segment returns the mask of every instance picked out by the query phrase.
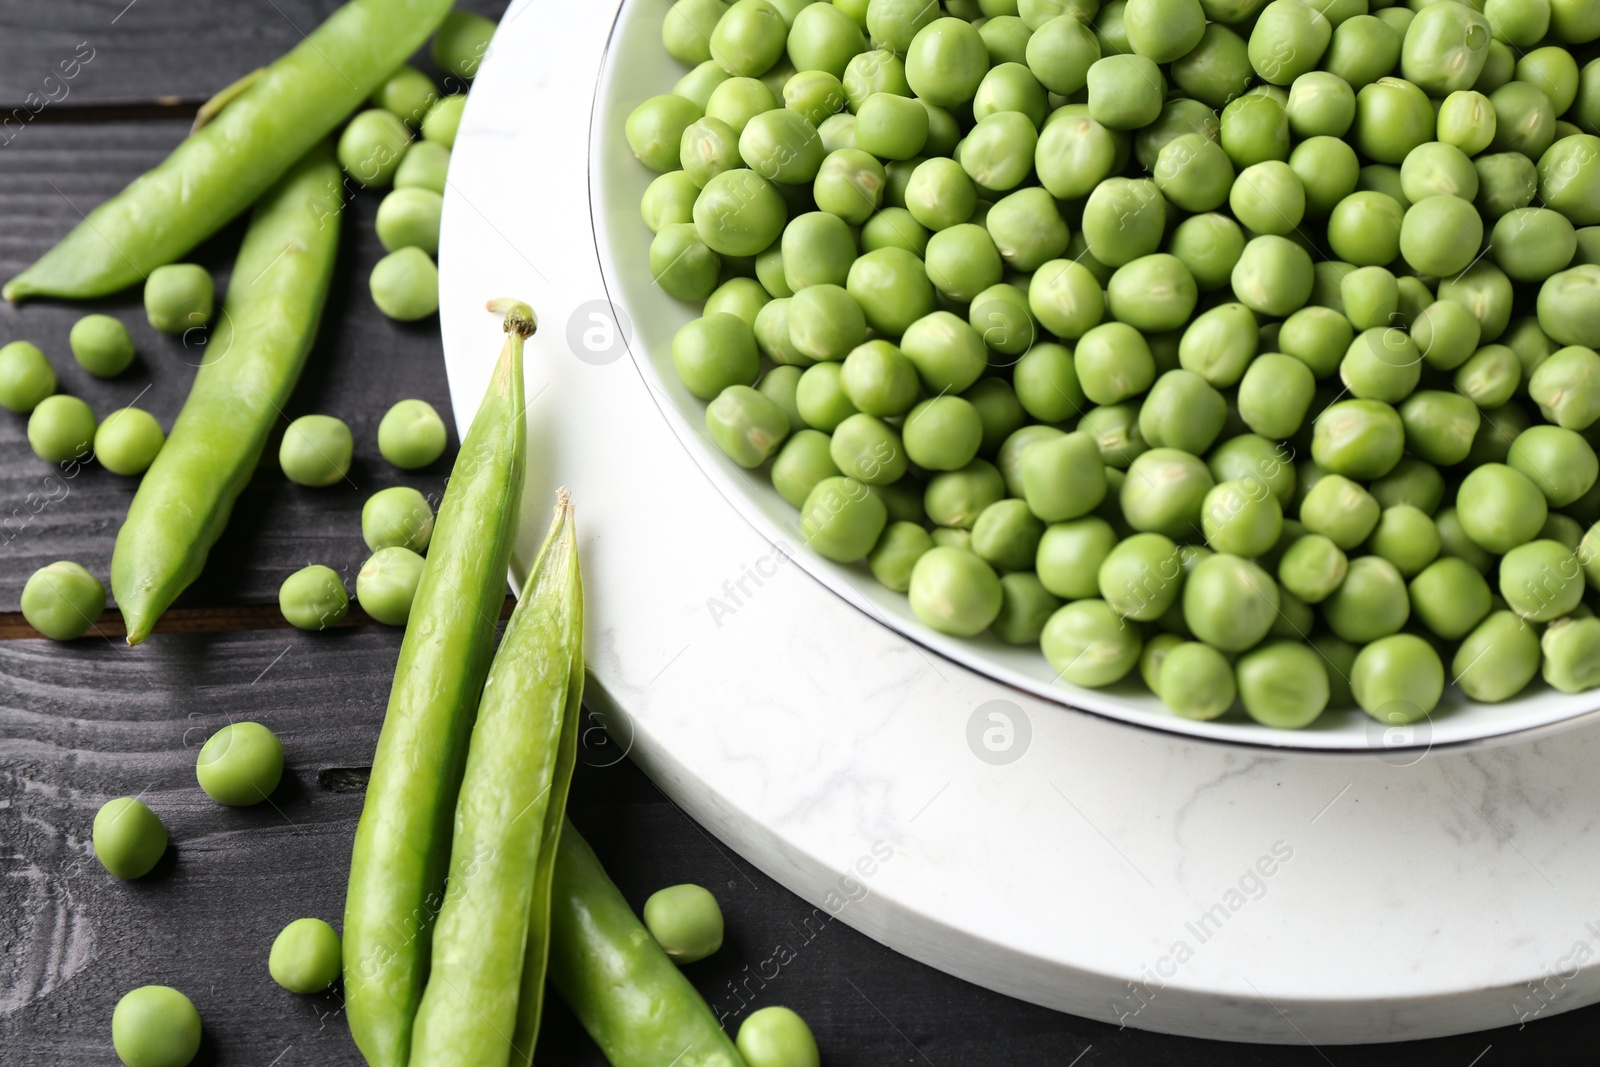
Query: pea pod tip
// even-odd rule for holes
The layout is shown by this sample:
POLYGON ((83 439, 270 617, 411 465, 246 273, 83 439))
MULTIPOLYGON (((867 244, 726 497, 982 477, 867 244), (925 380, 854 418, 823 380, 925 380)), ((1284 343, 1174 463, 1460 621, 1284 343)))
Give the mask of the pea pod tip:
POLYGON ((515 332, 525 339, 531 336, 537 330, 538 322, 537 315, 529 305, 511 298, 500 298, 486 302, 486 308, 492 313, 504 316, 504 328, 507 333, 515 332))

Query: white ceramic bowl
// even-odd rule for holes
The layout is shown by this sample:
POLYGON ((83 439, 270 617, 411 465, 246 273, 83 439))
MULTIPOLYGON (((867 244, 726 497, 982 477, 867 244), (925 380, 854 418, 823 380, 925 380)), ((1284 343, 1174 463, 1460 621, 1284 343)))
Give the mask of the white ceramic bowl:
MULTIPOLYGON (((636 336, 631 352, 650 384, 665 417, 702 468, 740 513, 776 544, 794 546, 796 561, 836 594, 924 646, 1003 683, 1073 708, 1156 729, 1224 742, 1325 751, 1365 751, 1406 747, 1408 730, 1388 730, 1355 709, 1328 713, 1305 731, 1274 730, 1245 721, 1191 722, 1174 716, 1133 676, 1116 686, 1094 691, 1058 681, 1037 647, 1012 647, 991 636, 962 640, 937 633, 914 618, 907 598, 878 584, 863 565, 841 566, 806 550, 798 528, 798 512, 778 495, 762 472, 748 473, 729 461, 703 433, 704 404, 682 387, 671 364, 671 341, 677 329, 698 314, 697 309, 667 296, 651 281, 646 254, 651 235, 639 216, 639 203, 654 174, 633 157, 622 134, 625 117, 643 100, 670 89, 683 70, 660 46, 660 24, 667 6, 646 0, 628 0, 615 24, 593 113, 590 149, 590 182, 596 239, 609 297, 631 322, 636 336)), ((1595 694, 1565 695, 1537 683, 1518 699, 1500 705, 1477 705, 1452 685, 1428 726, 1433 747, 1508 737, 1572 724, 1597 712, 1595 694)))

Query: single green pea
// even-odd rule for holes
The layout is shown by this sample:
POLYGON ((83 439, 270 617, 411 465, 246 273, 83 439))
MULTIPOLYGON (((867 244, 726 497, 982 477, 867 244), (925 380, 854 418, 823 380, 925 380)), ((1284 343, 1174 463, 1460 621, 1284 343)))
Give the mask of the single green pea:
POLYGON ((1093 118, 1086 107, 1069 105, 1054 111, 1040 132, 1035 151, 1035 169, 1043 187, 1057 198, 1070 199, 1089 196, 1101 181, 1108 178, 1127 153, 1126 133, 1111 130, 1093 118))
POLYGON ((445 72, 468 81, 475 76, 484 59, 489 55, 491 39, 494 35, 496 24, 489 19, 473 13, 457 10, 446 16, 436 33, 432 45, 431 55, 436 65, 445 72))
POLYGON ((1028 286, 1029 308, 1040 324, 1065 340, 1075 340, 1100 323, 1105 313, 1105 301, 1101 285, 1088 268, 1075 260, 1058 259, 1044 263, 1034 274, 1028 286))
POLYGON ((1573 693, 1585 691, 1600 686, 1600 619, 1588 617, 1557 620, 1547 628, 1541 639, 1543 657, 1542 672, 1546 682, 1562 692, 1573 693))
POLYGON ((1208 491, 1202 506, 1201 519, 1207 545, 1219 552, 1248 558, 1264 554, 1278 542, 1283 530, 1283 518, 1281 506, 1264 482, 1252 479, 1222 482, 1208 491))
MULTIPOLYGON (((636 107, 626 120, 625 135, 629 146, 641 163, 653 170, 664 173, 678 169, 680 165, 680 147, 685 130, 707 112, 705 108, 686 97, 674 94, 663 94, 648 99, 636 107)), ((435 102, 423 121, 423 132, 426 139, 449 148, 453 146, 454 130, 447 141, 441 136, 448 125, 448 116, 438 111, 449 100, 465 98, 445 97, 435 102), (431 120, 436 136, 427 136, 431 120)))
POLYGON ((681 884, 658 890, 647 899, 642 912, 643 920, 651 935, 671 959, 680 965, 699 961, 713 955, 722 945, 724 933, 724 919, 716 898, 705 888, 692 884, 681 884))
POLYGON ((1467 156, 1475 156, 1493 144, 1498 125, 1496 112, 1489 98, 1481 93, 1469 89, 1452 92, 1440 103, 1436 131, 1439 142, 1457 149, 1467 156))
POLYGON ((1513 303, 1513 287, 1509 278, 1493 263, 1481 258, 1460 275, 1440 280, 1438 291, 1439 299, 1459 302, 1471 310, 1480 323, 1482 342, 1489 343, 1495 341, 1503 334, 1510 321, 1513 303))
POLYGON ((101 466, 115 474, 129 476, 143 474, 150 466, 165 443, 165 436, 154 416, 138 408, 129 407, 112 412, 95 430, 93 444, 95 456, 101 466))
POLYGON ((1122 679, 1137 665, 1142 646, 1139 628, 1130 626, 1101 599, 1084 599, 1065 604, 1050 617, 1041 636, 1041 646, 1047 661, 1060 677, 1070 684, 1093 688, 1110 685, 1122 679))
POLYGON ((676 224, 693 224, 693 205, 699 193, 699 189, 685 171, 675 170, 659 176, 650 183, 641 201, 641 216, 652 233, 658 233, 666 226, 676 224))
POLYGON ((105 869, 117 878, 130 879, 142 877, 153 868, 165 852, 168 842, 168 834, 161 820, 136 797, 121 797, 107 802, 99 810, 94 819, 92 836, 95 855, 105 869))
POLYGON ((339 978, 342 960, 342 950, 339 936, 326 921, 315 918, 301 918, 288 923, 274 940, 269 954, 268 969, 274 981, 288 991, 304 995, 319 994, 339 978))
POLYGON ((1169 709, 1182 718, 1198 721, 1214 719, 1226 712, 1234 703, 1237 693, 1233 667, 1224 655, 1208 645, 1197 642, 1188 642, 1173 637, 1174 644, 1162 660, 1154 689, 1169 709))
POLYGON ((1399 308, 1399 284, 1394 275, 1384 267, 1370 266, 1356 269, 1345 275, 1340 281, 1340 295, 1345 315, 1357 330, 1364 331, 1394 324, 1399 308))
POLYGON ((1173 81, 1180 90, 1211 108, 1221 108, 1247 90, 1254 78, 1254 72, 1250 64, 1246 42, 1233 30, 1216 21, 1205 26, 1198 42, 1187 54, 1172 62, 1170 72, 1173 81))
POLYGON ((367 499, 362 509, 362 526, 363 538, 368 548, 373 551, 392 546, 401 546, 420 554, 426 552, 434 526, 434 513, 426 498, 416 489, 404 485, 381 490, 367 499))
POLYGON ((384 256, 374 267, 369 280, 369 289, 375 305, 388 317, 400 321, 414 321, 437 313, 439 303, 438 270, 432 258, 419 247, 405 247, 384 256))
POLYGON ((1045 588, 1055 595, 1073 600, 1095 597, 1099 591, 1098 574, 1100 568, 1117 543, 1116 534, 1106 521, 1094 515, 1048 526, 1041 538, 1036 556, 1037 573, 1045 588))
POLYGON ((145 281, 144 302, 148 322, 156 330, 172 334, 182 334, 188 329, 204 325, 210 320, 214 307, 214 285, 210 273, 196 264, 167 264, 154 269, 145 281))
POLYGON ((1463 4, 1433 4, 1419 10, 1406 33, 1401 54, 1401 70, 1405 78, 1431 96, 1443 97, 1453 92, 1472 88, 1484 67, 1491 38, 1490 22, 1478 10, 1463 4))
POLYGON ((1350 678, 1352 691, 1358 704, 1377 721, 1392 725, 1408 724, 1427 717, 1438 704, 1445 683, 1444 668, 1437 651, 1426 640, 1411 634, 1396 634, 1373 641, 1360 651, 1353 665, 1350 678))
POLYGON ((1580 604, 1585 587, 1584 574, 1576 553, 1565 545, 1553 540, 1533 540, 1508 550, 1500 561, 1498 588, 1507 605, 1520 616, 1533 622, 1548 622, 1571 613, 1580 604))
POLYGON ((1453 300, 1441 300, 1428 305, 1410 326, 1411 337, 1429 366, 1442 371, 1454 370, 1469 359, 1477 350, 1481 334, 1480 323, 1465 306, 1453 300))
POLYGON ((42 401, 53 394, 57 386, 57 378, 48 360, 38 347, 26 341, 13 341, 0 348, 0 406, 19 414, 30 414, 42 401))
POLYGON ((371 98, 371 103, 375 106, 390 111, 399 117, 410 127, 414 129, 419 126, 428 107, 439 93, 431 78, 420 70, 408 64, 403 64, 380 85, 371 98))
POLYGON ((1554 353, 1535 370, 1528 383, 1529 396, 1538 404, 1541 412, 1547 420, 1565 428, 1581 431, 1588 429, 1600 416, 1600 356, 1591 348, 1571 345, 1554 353))
POLYGON ((935 19, 916 33, 907 49, 904 70, 907 84, 917 96, 941 107, 950 108, 971 101, 989 68, 988 51, 979 33, 970 23, 958 18, 947 17, 935 19))
POLYGON ((1494 611, 1468 634, 1456 651, 1450 668, 1454 682, 1472 699, 1485 702, 1499 702, 1516 695, 1539 673, 1541 661, 1540 638, 1537 629, 1509 610, 1494 611))
POLYGON ((1278 343, 1282 353, 1290 355, 1304 363, 1318 379, 1329 377, 1335 372, 1354 338, 1354 329, 1345 317, 1334 310, 1318 306, 1309 306, 1295 312, 1282 323, 1278 337, 1278 343))
POLYGON ((113 1012, 111 1028, 113 1045, 119 1058, 127 1067, 186 1067, 198 1053, 201 1039, 201 1019, 191 1000, 172 987, 149 985, 133 989, 120 998, 113 1012))
MULTIPOLYGON (((1333 29, 1329 46, 1322 59, 1323 69, 1342 78, 1356 91, 1393 72, 1398 65, 1402 44, 1403 31, 1398 31, 1376 16, 1380 11, 1373 14, 1361 14, 1345 20, 1333 29)), ((1410 9, 1403 9, 1405 15, 1411 15, 1410 9)))
POLYGON ((940 526, 970 530, 979 515, 991 504, 1005 497, 1007 489, 1006 480, 994 465, 985 460, 977 459, 961 470, 936 474, 928 481, 923 498, 927 518, 940 526))
POLYGON ((1225 652, 1238 652, 1252 647, 1265 637, 1278 616, 1279 592, 1274 580, 1256 563, 1234 556, 1220 553, 1203 559, 1190 571, 1183 592, 1183 614, 1185 622, 1198 639, 1225 652))
POLYGON ((1171 539, 1156 533, 1140 533, 1122 541, 1104 558, 1097 577, 1099 590, 1106 604, 1119 615, 1139 621, 1152 621, 1159 618, 1174 606, 1182 590, 1184 575, 1178 547, 1171 539))
POLYGON ((448 431, 443 420, 431 405, 419 399, 407 399, 398 402, 389 409, 380 421, 377 434, 379 451, 383 458, 395 466, 407 470, 420 469, 433 463, 444 453, 448 440, 448 431))
POLYGON ((81 318, 73 326, 69 336, 69 344, 77 362, 94 376, 107 378, 123 373, 133 361, 135 352, 134 345, 126 327, 117 319, 109 315, 95 314, 81 318))
POLYGON ((200 751, 196 766, 196 775, 202 789, 213 801, 228 806, 249 806, 265 800, 277 787, 282 776, 284 760, 282 743, 266 726, 252 722, 235 722, 223 727, 209 738, 200 751))
MULTIPOLYGON (((386 188, 392 183, 395 172, 412 143, 412 134, 400 117, 387 109, 376 108, 361 112, 351 119, 338 139, 337 152, 339 162, 349 175, 367 188, 386 188)), ((431 116, 438 105, 437 101, 427 113, 431 116)))
POLYGON ((1221 115, 1220 144, 1239 170, 1267 160, 1287 160, 1291 154, 1292 134, 1287 113, 1287 95, 1279 91, 1267 92, 1274 87, 1266 86, 1247 92, 1226 105, 1221 115))
POLYGON ((1420 380, 1422 357, 1414 342, 1404 330, 1392 327, 1375 327, 1358 334, 1340 365, 1340 377, 1351 394, 1365 400, 1398 404, 1412 393, 1420 380))
POLYGON ((1392 470, 1402 457, 1405 443, 1404 428, 1401 418, 1391 406, 1380 401, 1359 399, 1339 401, 1327 407, 1315 421, 1312 448, 1313 459, 1324 469, 1358 480, 1367 480, 1380 477, 1392 470))
POLYGON ((1354 145, 1363 155, 1377 163, 1397 165, 1417 146, 1433 139, 1436 131, 1436 117, 1432 104, 1424 91, 1412 82, 1395 77, 1383 77, 1358 91, 1354 145))
POLYGON ((1167 199, 1186 211, 1203 212, 1214 210, 1227 202, 1234 180, 1233 163, 1216 141, 1198 133, 1184 133, 1167 142, 1158 155, 1152 173, 1156 186, 1167 199))
POLYGON ((1090 195, 1084 209, 1081 229, 1090 251, 1100 263, 1115 268, 1157 251, 1165 229, 1167 212, 1165 200, 1154 180, 1111 178, 1100 183, 1090 195))
POLYGON ((900 348, 916 367, 924 388, 934 394, 963 392, 973 384, 988 366, 988 354, 980 333, 967 322, 948 311, 940 310, 925 316, 908 327, 901 339, 900 348))
POLYGON ((327 415, 307 415, 294 420, 285 431, 279 450, 279 462, 285 476, 299 485, 310 487, 327 487, 345 479, 350 470, 353 447, 353 439, 350 429, 342 420, 327 415))
POLYGON ((801 508, 812 489, 825 478, 837 476, 841 473, 832 460, 829 435, 813 429, 797 429, 787 440, 774 460, 771 475, 774 486, 782 497, 794 507, 801 508))
POLYGON ((1331 692, 1325 660, 1315 650, 1297 641, 1281 640, 1271 642, 1241 657, 1235 667, 1240 701, 1251 718, 1267 726, 1285 729, 1299 729, 1311 725, 1328 705, 1331 692))
POLYGON ((1474 543, 1491 553, 1503 554, 1535 537, 1545 521, 1548 509, 1545 496, 1531 479, 1513 468, 1499 463, 1486 463, 1473 469, 1462 481, 1457 494, 1456 506, 1462 527, 1474 543))
POLYGON ((1420 509, 1410 505, 1400 505, 1384 509, 1369 541, 1369 547, 1374 554, 1388 560, 1406 579, 1415 576, 1433 561, 1440 551, 1441 542, 1436 525, 1430 517, 1420 509))
POLYGON ((1001 575, 1002 603, 1001 610, 990 629, 1008 644, 1037 646, 1048 621, 1062 605, 1061 600, 1049 592, 1032 572, 1021 571, 1001 575))
POLYGON ((1261 436, 1245 433, 1219 443, 1207 456, 1207 466, 1216 482, 1241 481, 1247 483, 1259 483, 1275 496, 1283 507, 1293 503, 1296 478, 1291 451, 1285 446, 1261 436))
MULTIPOLYGON (((320 630, 336 625, 343 620, 348 611, 349 597, 342 580, 336 572, 326 566, 310 565, 292 574, 280 585, 279 596, 280 610, 286 620, 299 629, 320 630)), ((367 508, 363 508, 363 525, 365 534, 367 508)))
POLYGON ((1076 430, 1087 434, 1094 440, 1108 471, 1124 469, 1151 448, 1144 439, 1139 424, 1142 408, 1136 404, 1117 404, 1090 408, 1078 421, 1076 430))
POLYGON ((1556 114, 1549 98, 1536 86, 1521 81, 1510 81, 1488 94, 1496 115, 1496 132, 1490 148, 1497 152, 1516 152, 1537 161, 1555 141, 1556 114))
MULTIPOLYGON (((843 420, 833 432, 830 444, 830 453, 835 464, 843 474, 872 486, 886 486, 897 482, 907 471, 907 448, 902 443, 899 432, 881 419, 862 413, 856 413, 843 420)), ((747 458, 755 459, 760 452, 747 458)))
POLYGON ((1550 27, 1551 9, 1547 0, 1487 0, 1483 10, 1495 39, 1503 41, 1518 48, 1529 48, 1545 37, 1550 27))
POLYGON ((1437 276, 1450 276, 1459 273, 1477 258, 1483 242, 1483 221, 1470 201, 1453 196, 1435 195, 1414 204, 1405 214, 1400 235, 1400 250, 1407 263, 1420 273, 1437 276))
POLYGON ((740 1026, 736 1042, 738 1050, 748 1067, 820 1067, 821 1059, 814 1036, 800 1016, 786 1007, 771 1006, 754 1011, 740 1026))
POLYGON ((1323 617, 1336 635, 1352 643, 1363 644, 1398 632, 1410 617, 1410 602, 1404 577, 1393 564, 1379 556, 1370 555, 1350 559, 1344 582, 1321 605, 1323 617))
POLYGON ((1479 190, 1474 202, 1484 220, 1496 220, 1512 210, 1527 207, 1538 193, 1539 174, 1532 161, 1518 152, 1503 152, 1477 156, 1473 163, 1479 177, 1479 190))
POLYGON ((814 485, 801 507, 800 530, 808 545, 826 558, 847 563, 863 558, 870 552, 887 523, 887 509, 881 498, 866 484, 849 477, 834 476, 823 479, 814 485))
POLYGON ((972 636, 988 628, 1000 614, 1003 596, 999 579, 989 564, 967 549, 936 546, 921 556, 913 568, 909 591, 910 603, 914 614, 926 625, 940 632, 963 636, 972 636))
POLYGON ((1431 631, 1446 640, 1457 640, 1464 637, 1489 615, 1492 603, 1491 590, 1480 572, 1471 564, 1459 558, 1445 557, 1433 561, 1410 581, 1409 592, 1413 614, 1431 631))
POLYGON ((719 313, 692 320, 679 329, 672 346, 674 366, 680 379, 693 395, 709 402, 729 385, 754 383, 759 373, 759 360, 753 330, 743 320, 731 314, 719 313))
POLYGON ((1349 551, 1366 540, 1379 522, 1381 510, 1375 498, 1362 486, 1341 475, 1329 473, 1309 489, 1300 505, 1299 518, 1308 531, 1329 537, 1341 550, 1349 551))
POLYGON ((1442 557, 1460 559, 1481 574, 1487 573, 1494 562, 1494 557, 1480 547, 1467 535, 1456 507, 1440 509, 1434 517, 1440 534, 1442 557))
POLYGON ((1278 563, 1278 578, 1285 589, 1304 602, 1314 604, 1324 601, 1343 581, 1348 568, 1348 559, 1338 545, 1329 538, 1320 534, 1309 534, 1293 540, 1284 551, 1278 563))
POLYGON ((933 541, 927 530, 912 521, 891 522, 868 557, 869 568, 880 583, 897 592, 906 593, 910 587, 911 575, 917 560, 933 546, 933 541))
POLYGON ((809 367, 803 372, 796 388, 795 403, 804 423, 811 428, 830 433, 857 411, 843 387, 842 366, 838 363, 828 362, 809 367))
POLYGON ((1145 441, 1154 447, 1170 447, 1200 455, 1208 450, 1222 430, 1227 417, 1227 406, 1223 396, 1199 375, 1183 369, 1165 371, 1154 383, 1139 410, 1139 429, 1145 441))
POLYGON ((935 232, 930 238, 925 255, 927 276, 938 290, 953 302, 972 303, 979 293, 1001 281, 1004 269, 1003 262, 992 238, 983 227, 969 223, 961 223, 935 232))
POLYGON ((1509 466, 1525 475, 1543 492, 1551 507, 1563 507, 1580 499, 1595 485, 1600 472, 1600 462, 1593 447, 1579 433, 1559 427, 1540 425, 1523 430, 1513 441, 1506 461, 1509 466))
POLYGON ((1089 435, 1080 431, 1039 441, 1022 451, 1016 462, 1022 495, 1035 515, 1045 522, 1058 522, 1083 516, 1094 510, 1106 496, 1108 485, 1097 442, 1089 435))
POLYGON ((753 328, 759 311, 771 298, 757 280, 746 277, 734 277, 726 280, 707 298, 703 314, 731 313, 742 319, 753 328))
POLYGON ((1247 245, 1232 273, 1231 280, 1235 295, 1241 303, 1260 314, 1284 317, 1304 306, 1311 295, 1315 276, 1311 257, 1303 247, 1284 237, 1270 234, 1254 237, 1247 245))
POLYGON ((417 586, 421 578, 425 560, 417 553, 400 545, 379 549, 364 563, 356 578, 356 596, 363 610, 381 624, 403 626, 408 619, 417 586))
POLYGON ((886 92, 909 97, 914 95, 907 81, 905 62, 893 52, 881 48, 859 54, 849 61, 841 81, 850 112, 856 111, 867 98, 875 93, 886 92))
POLYGON ((1162 533, 1178 541, 1193 539, 1202 526, 1202 513, 1206 496, 1214 484, 1210 471, 1200 459, 1188 453, 1169 448, 1155 448, 1134 457, 1120 495, 1121 510, 1128 523, 1136 530, 1162 533))
POLYGON ((1355 265, 1387 265, 1400 254, 1400 239, 1404 222, 1404 209, 1394 198, 1383 193, 1363 189, 1348 195, 1333 208, 1328 223, 1328 241, 1334 252, 1343 259, 1355 265))
POLYGON ((1251 362, 1239 384, 1236 404, 1239 417, 1258 435, 1273 440, 1284 440, 1298 432, 1310 409, 1316 389, 1313 373, 1307 365, 1295 357, 1279 353, 1263 353, 1251 362))
POLYGON ((106 595, 103 585, 85 568, 71 561, 57 561, 34 572, 25 584, 20 599, 20 608, 25 619, 34 629, 52 640, 67 641, 81 637, 91 629, 105 607, 106 595))

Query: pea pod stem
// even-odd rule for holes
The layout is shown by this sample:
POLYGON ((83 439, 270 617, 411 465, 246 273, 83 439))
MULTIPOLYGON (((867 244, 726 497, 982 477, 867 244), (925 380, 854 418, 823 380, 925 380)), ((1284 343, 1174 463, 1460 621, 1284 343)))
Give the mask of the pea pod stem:
POLYGON ((332 146, 325 142, 314 148, 260 201, 242 244, 227 298, 191 390, 167 440, 140 484, 116 541, 111 568, 112 590, 126 621, 128 644, 141 643, 170 604, 199 574, 240 493, 257 466, 271 430, 298 379, 315 336, 326 299, 338 247, 339 199, 327 200, 327 189, 340 181, 332 146))
POLYGON ((701 996, 649 934, 570 821, 562 829, 555 864, 551 905, 550 980, 614 1067, 744 1067, 744 1060, 701 996))
POLYGON ((413 1030, 410 1066, 471 1064, 484 1067, 531 1062, 543 994, 551 876, 575 755, 582 686, 582 593, 572 509, 566 490, 560 491, 554 519, 491 666, 473 730, 456 814, 448 887, 432 940, 431 969, 413 1030))
POLYGON ((201 105, 191 126, 191 135, 208 124, 231 102, 256 83, 266 72, 266 68, 257 68, 221 89, 201 105))
POLYGON ((145 279, 154 268, 175 261, 251 205, 300 158, 362 104, 437 28, 451 8, 451 0, 350 0, 234 96, 164 161, 93 211, 42 258, 6 284, 0 294, 13 303, 35 295, 82 299, 110 294, 145 279))
POLYGON ((535 318, 526 305, 512 304, 505 314, 507 337, 483 401, 463 441, 435 522, 426 564, 411 609, 353 849, 344 925, 344 977, 348 1019, 357 1045, 373 1067, 403 1067, 409 1060, 413 1024, 428 972, 433 923, 443 905, 451 848, 451 826, 477 707, 489 668, 498 609, 503 597, 523 484, 526 438, 522 361, 525 338, 533 331, 535 318))

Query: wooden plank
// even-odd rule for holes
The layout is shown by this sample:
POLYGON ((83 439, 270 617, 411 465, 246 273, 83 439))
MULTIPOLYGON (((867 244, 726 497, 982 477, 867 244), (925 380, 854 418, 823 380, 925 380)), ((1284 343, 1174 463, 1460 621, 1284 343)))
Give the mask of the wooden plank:
MULTIPOLYGON (((412 396, 429 401, 452 423, 436 318, 402 325, 378 314, 367 290, 367 276, 383 252, 372 227, 380 195, 368 191, 354 198, 343 226, 344 242, 323 326, 301 382, 278 424, 310 412, 338 415, 350 424, 356 440, 355 459, 349 479, 333 488, 307 489, 288 483, 276 465, 276 433, 257 475, 244 494, 202 577, 181 603, 192 606, 273 602, 282 579, 306 563, 324 563, 345 574, 349 587, 367 554, 359 529, 360 506, 376 490, 406 483, 437 500, 454 457, 454 444, 441 460, 421 471, 403 472, 385 463, 376 450, 376 425, 391 404, 412 396)), ((46 249, 86 211, 156 162, 184 135, 185 121, 31 127, 0 153, 0 274, 9 277, 46 249)), ((140 291, 84 305, 37 303, 0 307, 0 342, 26 337, 47 352, 66 392, 84 397, 100 417, 131 402, 150 411, 168 428, 187 394, 204 338, 177 338, 155 332, 144 319, 140 291), (66 338, 73 322, 90 310, 115 314, 131 329, 140 355, 131 370, 109 382, 88 375, 71 357, 66 338)), ((18 610, 21 587, 35 568, 58 559, 75 559, 106 581, 112 544, 136 485, 93 465, 58 468, 33 456, 25 437, 26 418, 0 410, 0 613, 18 610)), ((191 257, 213 270, 223 290, 242 229, 237 223, 191 257)))
MULTIPOLYGON (((85 1067, 113 1062, 108 1019, 119 995, 140 983, 171 983, 195 999, 207 1034, 199 1064, 358 1067, 336 993, 298 998, 274 986, 264 968, 271 939, 287 921, 311 914, 340 923, 349 849, 400 639, 393 629, 367 628, 320 634, 157 635, 136 652, 105 642, 10 641, 0 644, 0 956, 0 1045, 5 1063, 85 1067), (286 745, 287 778, 266 805, 232 810, 211 803, 195 785, 192 762, 206 737, 226 722, 263 721, 286 745), (93 815, 104 800, 138 794, 164 819, 173 842, 171 853, 146 879, 121 883, 101 870, 88 845, 93 815)), ((636 910, 657 887, 689 881, 707 885, 721 901, 729 930, 722 951, 685 971, 732 1028, 757 1007, 785 1003, 809 1018, 829 1067, 992 1064, 1051 1065, 1181 1064, 1192 1067, 1345 1063, 1463 1067, 1492 1044, 1495 1062, 1581 1063, 1600 1008, 1550 1018, 1535 1025, 1431 1042, 1350 1050, 1234 1045, 1140 1033, 1055 1013, 984 991, 901 957, 788 893, 699 829, 596 733, 587 733, 572 797, 573 816, 636 910)), ((552 1067, 602 1067, 604 1061, 565 1010, 553 1006, 537 1061, 552 1067)), ((1060 916, 1062 922, 1093 923, 1090 916, 1060 916)))
MULTIPOLYGON (((146 104, 166 100, 197 104, 250 70, 269 63, 298 44, 306 34, 340 6, 339 0, 237 0, 210 4, 176 3, 164 0, 59 0, 51 3, 10 5, 0 12, 0 114, 22 108, 26 114, 42 107, 34 121, 50 121, 55 110, 92 105, 146 104)), ((496 19, 506 9, 506 0, 463 0, 456 6, 496 19)), ((418 63, 431 67, 424 49, 418 63)))

